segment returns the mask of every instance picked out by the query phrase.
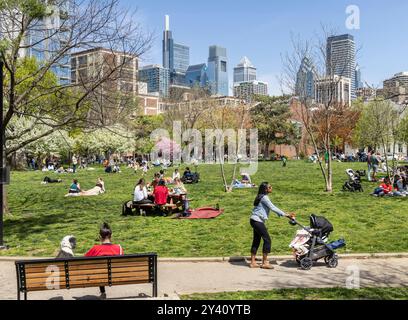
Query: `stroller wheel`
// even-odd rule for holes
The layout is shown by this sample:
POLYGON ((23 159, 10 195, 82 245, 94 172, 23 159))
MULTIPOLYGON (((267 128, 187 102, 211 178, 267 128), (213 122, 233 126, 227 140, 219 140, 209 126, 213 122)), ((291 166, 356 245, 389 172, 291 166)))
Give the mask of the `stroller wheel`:
POLYGON ((313 260, 307 257, 305 258, 303 258, 300 262, 300 267, 304 270, 311 270, 311 269, 313 266, 313 260))
POLYGON ((325 258, 325 262, 328 267, 333 269, 336 268, 337 268, 338 264, 338 257, 335 253, 334 255, 329 256, 325 258))

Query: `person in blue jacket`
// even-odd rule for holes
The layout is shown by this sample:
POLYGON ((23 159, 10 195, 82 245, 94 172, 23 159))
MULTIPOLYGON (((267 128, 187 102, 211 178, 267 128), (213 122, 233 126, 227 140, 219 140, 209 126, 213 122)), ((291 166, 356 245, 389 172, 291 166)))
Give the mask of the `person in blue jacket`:
POLYGON ((253 241, 251 249, 251 260, 250 267, 252 268, 273 269, 272 265, 269 263, 268 256, 271 252, 271 239, 266 226, 266 221, 269 220, 269 216, 271 211, 275 213, 280 217, 289 217, 293 216, 285 213, 272 203, 268 195, 272 193, 273 187, 267 182, 263 182, 260 187, 258 194, 254 202, 254 208, 250 220, 250 224, 253 229, 253 241), (263 260, 261 266, 256 263, 256 257, 262 240, 263 238, 263 260))

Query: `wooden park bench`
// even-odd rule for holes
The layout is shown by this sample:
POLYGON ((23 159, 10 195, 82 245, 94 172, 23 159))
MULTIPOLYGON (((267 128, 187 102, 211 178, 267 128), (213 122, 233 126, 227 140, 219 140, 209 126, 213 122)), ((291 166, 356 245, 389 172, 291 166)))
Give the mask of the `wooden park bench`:
POLYGON ((86 257, 66 259, 40 260, 19 261, 15 262, 17 275, 17 299, 20 300, 20 294, 24 293, 24 299, 27 300, 27 293, 41 291, 71 289, 97 287, 109 287, 125 285, 147 284, 150 283, 153 285, 153 297, 157 297, 157 253, 149 253, 151 254, 118 256, 112 257, 98 257, 90 258, 86 257))

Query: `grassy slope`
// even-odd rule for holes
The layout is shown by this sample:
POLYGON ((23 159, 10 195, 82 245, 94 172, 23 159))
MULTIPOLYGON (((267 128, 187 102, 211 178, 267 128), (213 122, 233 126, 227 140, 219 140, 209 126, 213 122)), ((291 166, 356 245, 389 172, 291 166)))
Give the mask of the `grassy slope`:
POLYGON ((182 296, 182 300, 404 300, 408 299, 408 288, 366 288, 359 290, 351 290, 339 288, 335 288, 331 289, 283 289, 267 291, 242 292, 230 293, 204 294, 198 294, 182 296))
MULTIPOLYGON (((121 217, 121 204, 130 198, 139 175, 125 168, 122 174, 106 176, 100 167, 95 171, 80 172, 76 175, 84 189, 92 188, 98 176, 105 177, 107 194, 94 198, 64 198, 73 176, 64 174, 64 184, 43 186, 39 184, 46 174, 39 172, 17 172, 12 174, 12 184, 8 187, 9 203, 12 213, 5 221, 5 241, 12 249, 0 254, 17 255, 50 256, 55 254, 63 236, 70 234, 76 235, 78 242, 77 254, 82 254, 95 243, 98 235, 98 225, 105 220, 111 223, 114 233, 114 241, 121 243, 127 253, 156 252, 162 257, 190 257, 247 255, 252 237, 249 219, 256 190, 238 190, 231 194, 223 194, 219 166, 200 166, 200 172, 203 180, 200 184, 188 187, 194 201, 191 206, 196 207, 219 204, 225 209, 225 214, 214 220, 182 221, 158 217, 121 217)), ((332 238, 345 237, 348 243, 346 253, 367 252, 408 252, 408 222, 406 210, 408 199, 378 199, 368 196, 376 185, 365 183, 366 190, 364 194, 341 193, 340 189, 346 178, 345 171, 350 164, 335 164, 334 184, 336 192, 332 195, 325 195, 318 166, 302 162, 289 162, 288 168, 282 168, 280 163, 265 162, 260 164, 258 174, 252 178, 257 183, 267 180, 274 185, 273 202, 284 210, 297 213, 300 222, 308 223, 308 216, 312 213, 326 216, 334 224, 335 232, 332 238)), ((272 216, 269 226, 273 240, 273 254, 289 254, 288 246, 296 230, 285 220, 272 216)), ((352 164, 353 169, 365 169, 365 164, 352 164)), ((232 174, 232 167, 228 167, 228 174, 232 174)))

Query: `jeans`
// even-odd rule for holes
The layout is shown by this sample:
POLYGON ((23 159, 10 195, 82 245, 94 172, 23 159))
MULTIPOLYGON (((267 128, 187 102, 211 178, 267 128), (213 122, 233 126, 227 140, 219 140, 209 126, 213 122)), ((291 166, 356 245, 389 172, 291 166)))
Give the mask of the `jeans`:
POLYGON ((260 222, 255 221, 251 219, 250 222, 254 232, 253 235, 253 241, 251 249, 251 254, 256 255, 260 246, 261 242, 262 238, 264 242, 263 247, 263 254, 267 254, 271 253, 271 239, 265 224, 260 222))
POLYGON ((372 176, 371 175, 372 167, 370 163, 368 166, 368 181, 371 182, 372 180, 372 176))

